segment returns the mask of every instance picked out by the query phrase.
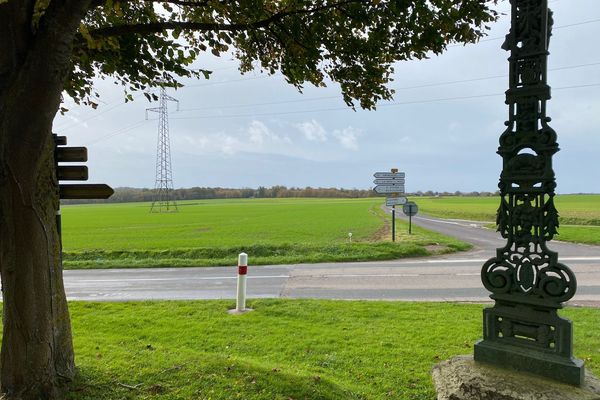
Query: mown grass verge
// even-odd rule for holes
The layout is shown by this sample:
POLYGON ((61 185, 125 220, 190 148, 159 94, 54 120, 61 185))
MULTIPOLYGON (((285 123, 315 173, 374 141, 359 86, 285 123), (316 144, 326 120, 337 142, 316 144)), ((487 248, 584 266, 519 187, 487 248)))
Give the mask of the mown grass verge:
POLYGON ((64 265, 66 269, 121 268, 150 267, 195 267, 236 265, 237 255, 242 252, 249 253, 251 265, 286 264, 330 262, 342 262, 384 260, 434 255, 471 249, 471 245, 435 233, 416 232, 414 238, 394 243, 388 242, 332 244, 326 245, 302 244, 260 245, 164 250, 105 250, 73 251, 64 253, 64 265))
MULTIPOLYGON (((472 353, 472 345, 481 335, 481 305, 471 304, 305 300, 272 300, 254 300, 249 304, 255 311, 244 315, 228 315, 225 311, 235 305, 229 301, 214 301, 103 303, 73 302, 71 307, 78 373, 69 400, 157 399, 266 400, 314 400, 391 399, 430 400, 435 398, 429 370, 435 363, 455 355, 472 353)), ((600 373, 600 332, 597 328, 600 318, 600 309, 578 309, 562 311, 575 322, 575 355, 586 360, 587 368, 600 373)))

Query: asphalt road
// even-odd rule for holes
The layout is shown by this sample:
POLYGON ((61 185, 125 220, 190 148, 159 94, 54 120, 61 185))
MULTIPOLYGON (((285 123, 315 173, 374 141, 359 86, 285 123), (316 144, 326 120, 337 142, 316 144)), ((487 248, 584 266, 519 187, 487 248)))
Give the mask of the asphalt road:
MULTIPOLYGON (((479 257, 487 259, 493 256, 495 249, 505 246, 506 241, 502 239, 499 233, 492 229, 485 228, 486 222, 478 222, 463 220, 449 220, 417 215, 412 218, 412 223, 421 227, 447 235, 458 238, 460 240, 474 244, 474 249, 468 253, 470 257, 479 257)), ((595 257, 600 256, 600 246, 579 245, 566 242, 561 242, 558 235, 555 240, 548 243, 549 250, 557 251, 560 255, 560 260, 564 257, 595 257)), ((397 219, 409 220, 402 212, 397 210, 396 215, 397 219)), ((388 213, 392 213, 390 209, 386 209, 388 213)))
MULTIPOLYGON (((471 242, 475 247, 473 251, 430 258, 377 262, 308 264, 302 265, 250 266, 248 274, 248 298, 269 298, 276 297, 301 298, 392 300, 447 301, 488 301, 488 293, 482 286, 480 278, 481 265, 495 254, 495 249, 505 244, 496 232, 469 221, 445 220, 418 216, 413 219, 414 224, 471 242)), ((156 299, 234 299, 236 291, 237 267, 233 267, 87 270, 65 270, 65 284, 68 298, 74 300, 93 300, 118 301, 156 299)), ((559 260, 568 265, 575 271, 578 281, 578 291, 572 303, 587 304, 600 302, 600 246, 578 245, 553 241, 549 247, 560 252, 559 260)), ((251 265, 252 254, 248 257, 251 265)))

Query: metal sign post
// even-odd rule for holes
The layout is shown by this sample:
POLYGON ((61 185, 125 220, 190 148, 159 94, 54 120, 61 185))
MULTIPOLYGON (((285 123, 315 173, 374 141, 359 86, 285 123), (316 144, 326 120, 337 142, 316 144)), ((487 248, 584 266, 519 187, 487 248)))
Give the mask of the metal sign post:
POLYGON ((409 217, 409 234, 412 234, 412 216, 416 215, 418 212, 418 207, 415 202, 409 201, 411 202, 406 202, 403 206, 403 213, 409 217))
POLYGON ((395 242, 395 228, 396 222, 395 213, 395 205, 404 205, 407 201, 407 198, 403 196, 399 196, 405 193, 405 172, 398 172, 398 168, 394 168, 387 172, 377 172, 373 174, 375 178, 373 182, 376 185, 373 190, 379 194, 387 194, 391 197, 386 198, 386 206, 392 206, 392 241, 395 242))
POLYGON ((395 212, 395 205, 393 205, 392 208, 392 241, 395 242, 395 219, 396 221, 395 212))

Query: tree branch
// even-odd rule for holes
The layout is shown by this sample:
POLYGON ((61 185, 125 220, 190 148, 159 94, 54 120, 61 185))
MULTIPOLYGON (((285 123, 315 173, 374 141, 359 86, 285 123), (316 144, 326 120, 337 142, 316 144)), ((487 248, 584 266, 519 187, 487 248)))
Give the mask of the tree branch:
MULTIPOLYGON (((94 37, 108 37, 121 36, 133 34, 144 34, 157 33, 172 29, 177 29, 199 31, 221 31, 238 32, 253 29, 266 27, 273 23, 280 21, 286 17, 296 15, 308 15, 339 7, 345 5, 355 3, 369 3, 369 0, 347 0, 308 9, 298 9, 276 13, 267 18, 252 22, 242 23, 229 23, 225 24, 210 22, 166 21, 142 24, 127 24, 105 27, 92 30, 88 33, 94 37)), ((200 5, 203 3, 196 3, 200 5)))
POLYGON ((209 1, 207 0, 190 1, 182 0, 144 0, 145 2, 160 3, 167 3, 182 6, 187 6, 191 7, 204 6, 208 5, 209 1))

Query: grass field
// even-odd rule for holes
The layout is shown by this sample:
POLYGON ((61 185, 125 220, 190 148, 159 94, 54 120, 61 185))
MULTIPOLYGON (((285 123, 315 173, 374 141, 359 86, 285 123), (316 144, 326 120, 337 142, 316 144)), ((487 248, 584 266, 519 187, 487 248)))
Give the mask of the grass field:
MULTIPOLYGON (((436 253, 468 249, 470 245, 416 228, 413 235, 408 235, 405 223, 398 221, 396 244, 390 241, 390 218, 381 211, 382 198, 363 199, 262 199, 189 201, 180 203, 180 212, 164 214, 149 213, 149 203, 140 203, 63 206, 63 240, 66 268, 91 268, 235 265, 238 252, 247 251, 252 265, 269 264, 381 260, 413 256, 424 256, 436 253), (353 234, 351 243, 348 237, 349 231, 353 234)), ((600 195, 560 195, 556 199, 561 225, 556 239, 591 244, 600 244, 600 195)), ((488 221, 492 228, 499 199, 494 197, 414 197, 422 213, 440 217, 488 221)))
POLYGON ((405 224, 399 223, 396 243, 391 243, 389 218, 381 210, 382 198, 364 199, 267 199, 190 201, 180 203, 180 213, 149 213, 149 203, 63 206, 63 240, 65 268, 98 268, 151 266, 190 266, 235 265, 238 252, 247 251, 252 265, 267 264, 377 260, 392 259, 410 256, 424 256, 435 253, 468 249, 470 245, 416 228, 409 237, 405 224), (348 236, 349 231, 353 234, 351 243, 348 236))
MULTIPOLYGON (((595 244, 600 244, 600 195, 560 195, 555 198, 555 203, 560 216, 559 221, 561 225, 559 229, 559 234, 555 239, 580 243, 595 244)), ((418 197, 413 199, 419 206, 421 212, 434 216, 445 218, 463 219, 479 221, 488 221, 493 228, 496 217, 496 213, 499 203, 499 197, 472 197, 455 196, 451 197, 418 197)))
MULTIPOLYGON (((70 303, 73 327, 78 375, 69 400, 153 399, 270 400, 337 400, 370 399, 432 400, 435 396, 430 377, 431 367, 439 361, 461 354, 473 354, 472 344, 481 336, 481 305, 429 303, 292 300, 252 300, 253 313, 231 316, 224 312, 234 304, 227 301, 117 303, 70 303)), ((561 313, 574 321, 575 356, 585 360, 587 368, 600 374, 600 350, 599 309, 568 308, 561 313)))

